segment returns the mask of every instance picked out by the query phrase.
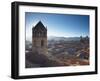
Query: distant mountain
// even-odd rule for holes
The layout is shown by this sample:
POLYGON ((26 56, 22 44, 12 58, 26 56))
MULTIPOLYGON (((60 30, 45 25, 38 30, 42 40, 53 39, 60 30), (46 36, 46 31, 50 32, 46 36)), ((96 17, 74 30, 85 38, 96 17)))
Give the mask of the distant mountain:
POLYGON ((29 40, 27 40, 25 41, 26 45, 30 45, 31 43, 31 41, 29 40))
POLYGON ((58 37, 54 36, 50 36, 49 35, 48 40, 61 41, 59 40, 68 41, 79 41, 80 39, 80 37, 58 37))
POLYGON ((25 46, 26 50, 30 50, 32 47, 32 42, 31 42, 28 40, 25 41, 25 46))

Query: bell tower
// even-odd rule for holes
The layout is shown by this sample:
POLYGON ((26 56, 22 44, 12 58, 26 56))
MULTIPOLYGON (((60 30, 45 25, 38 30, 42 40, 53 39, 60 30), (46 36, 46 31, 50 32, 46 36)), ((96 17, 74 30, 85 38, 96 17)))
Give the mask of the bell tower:
POLYGON ((36 26, 32 28, 32 49, 33 55, 34 53, 43 54, 47 54, 47 28, 43 25, 41 21, 40 21, 35 25, 36 26))

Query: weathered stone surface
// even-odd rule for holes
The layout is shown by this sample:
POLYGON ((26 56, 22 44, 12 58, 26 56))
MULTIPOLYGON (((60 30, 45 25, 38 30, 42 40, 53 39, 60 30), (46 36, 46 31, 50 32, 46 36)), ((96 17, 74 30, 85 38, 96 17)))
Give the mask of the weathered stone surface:
POLYGON ((43 25, 41 21, 39 21, 36 25, 36 26, 32 28, 32 47, 33 55, 36 51, 38 54, 47 54, 47 30, 44 25, 43 25))

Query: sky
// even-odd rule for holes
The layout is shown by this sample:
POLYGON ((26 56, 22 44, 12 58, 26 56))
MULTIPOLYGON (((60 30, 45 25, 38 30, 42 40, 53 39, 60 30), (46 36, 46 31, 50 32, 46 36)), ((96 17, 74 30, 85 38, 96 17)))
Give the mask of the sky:
POLYGON ((89 15, 79 15, 63 14, 59 14, 43 13, 39 13, 29 12, 25 12, 25 18, 26 34, 26 39, 29 40, 33 40, 31 39, 32 37, 32 28, 40 21, 42 22, 45 27, 47 27, 47 36, 51 36, 64 37, 76 37, 85 36, 89 36, 89 15))

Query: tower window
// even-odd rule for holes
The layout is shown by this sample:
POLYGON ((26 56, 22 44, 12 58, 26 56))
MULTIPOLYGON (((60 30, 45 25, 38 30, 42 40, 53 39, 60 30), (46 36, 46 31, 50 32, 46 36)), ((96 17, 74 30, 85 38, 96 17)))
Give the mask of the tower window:
POLYGON ((45 46, 44 45, 44 41, 42 39, 41 41, 41 47, 45 46))

